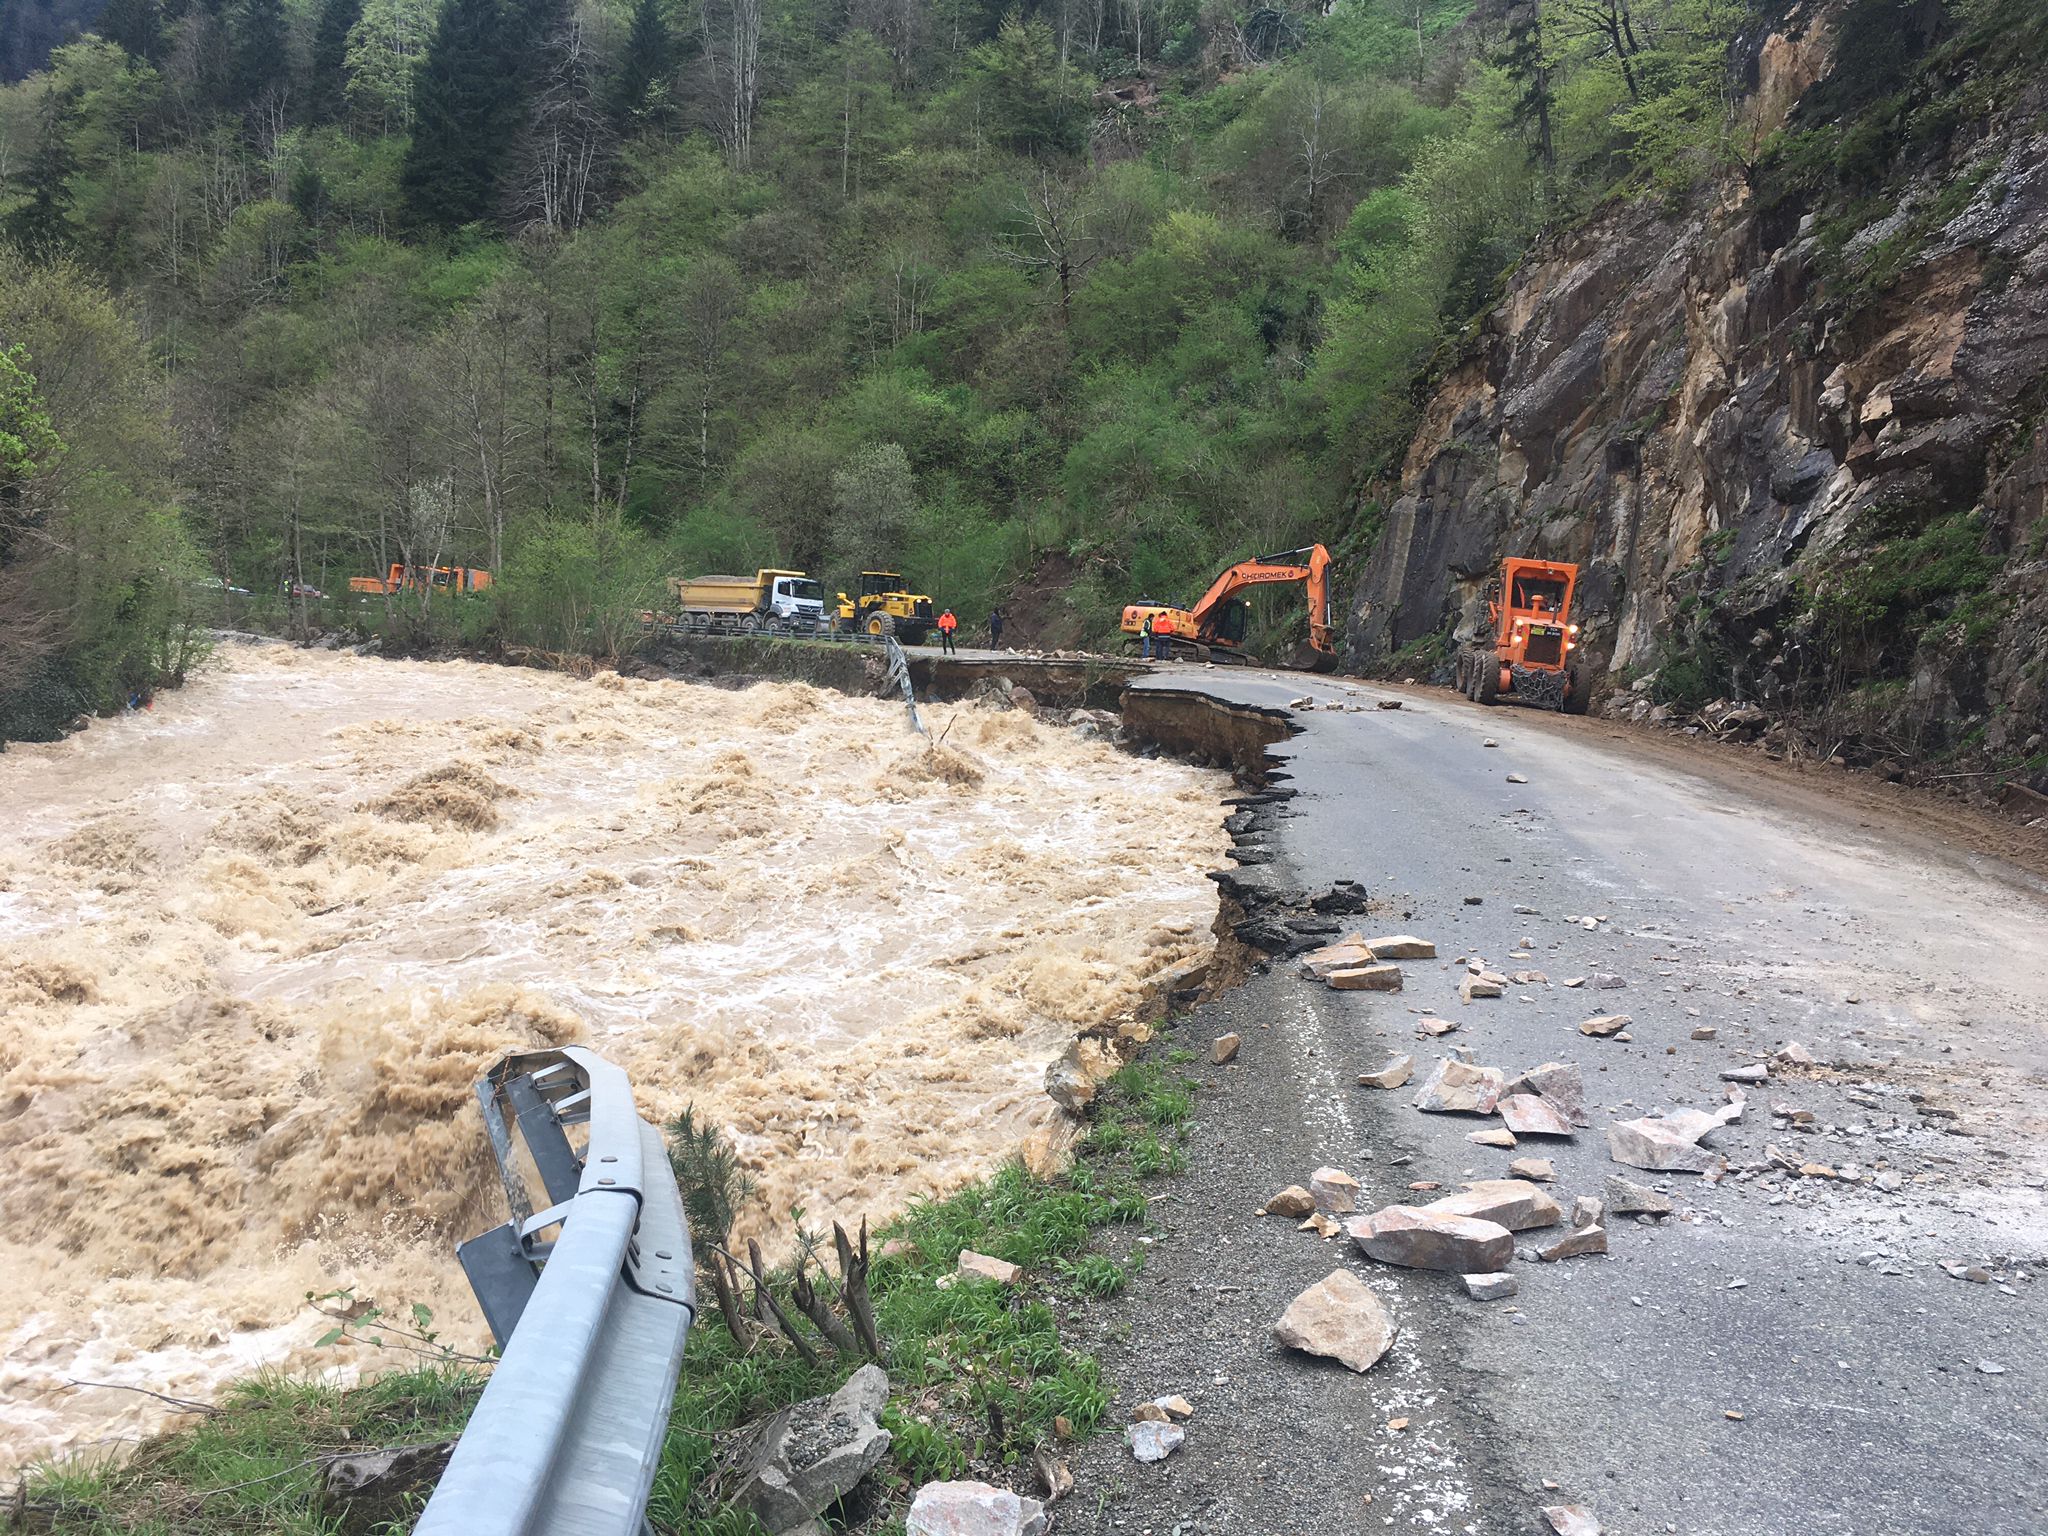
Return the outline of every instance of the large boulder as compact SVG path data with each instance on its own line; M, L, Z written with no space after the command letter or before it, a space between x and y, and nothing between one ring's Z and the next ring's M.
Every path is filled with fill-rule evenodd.
M1345 1224L1346 1232L1361 1250L1376 1260L1401 1266L1467 1274L1496 1272L1507 1268L1514 1255L1513 1233L1497 1223L1406 1206L1389 1206L1369 1216L1356 1217Z
M1517 1231L1556 1224L1564 1217L1560 1203L1539 1185L1522 1179L1482 1180L1468 1184L1463 1192L1438 1199L1421 1208L1427 1213L1475 1219Z
M798 1403L754 1427L734 1499L775 1536L795 1530L846 1495L887 1454L892 1436L875 1419L888 1398L889 1378L879 1366L870 1363L859 1368L836 1393Z
M1452 1058L1440 1060L1425 1080L1413 1101L1415 1109L1432 1112L1492 1113L1505 1087L1505 1074L1497 1068L1470 1065Z
M918 1489L906 1522L907 1536L1042 1536L1050 1527L1041 1502L986 1483L969 1481L933 1482Z
M1282 1346L1338 1360L1355 1372L1364 1372L1384 1356L1396 1336L1396 1328L1376 1295L1350 1270L1338 1270L1299 1294L1272 1327L1273 1338Z

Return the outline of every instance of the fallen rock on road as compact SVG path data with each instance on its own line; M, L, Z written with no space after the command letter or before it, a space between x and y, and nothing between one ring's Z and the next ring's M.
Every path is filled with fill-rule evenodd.
M1505 1074L1498 1069L1471 1065L1451 1058L1440 1059L1413 1100L1415 1109L1433 1113L1461 1113L1492 1114L1505 1086Z
M1356 1246L1371 1258L1399 1266L1465 1274L1495 1272L1506 1269L1513 1259L1514 1235L1497 1223L1398 1205L1347 1222L1344 1228Z
M1398 1333L1379 1298L1352 1271L1339 1269L1299 1294L1272 1327L1272 1337L1282 1346L1338 1360L1355 1372L1364 1372L1385 1355Z
M1564 1218L1560 1203L1537 1184L1521 1179L1475 1181L1467 1185L1463 1192L1436 1200L1421 1208L1426 1213L1477 1219L1515 1232L1555 1224Z

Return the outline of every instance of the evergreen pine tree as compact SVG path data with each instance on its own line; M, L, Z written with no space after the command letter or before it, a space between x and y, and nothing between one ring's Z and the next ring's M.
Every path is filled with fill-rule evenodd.
M410 218L419 225L449 229L491 217L497 208L499 169L521 120L522 84L507 71L505 16L497 0L449 0L437 22L416 90L414 131L402 171L401 185Z
M282 0L239 0L230 16L231 72L229 87L235 107L247 112L271 99L284 88L289 64Z
M612 76L607 104L615 131L623 138L645 124L651 111L658 111L674 64L673 40L659 0L636 0L625 48Z
M39 107L36 134L17 181L28 197L9 213L5 226L7 235L26 250L37 253L60 245L69 235L68 213L72 204L70 179L76 167L70 139L78 94L77 87L60 89L53 83L46 83Z
M504 71L528 95L538 90L550 73L546 50L567 24L570 10L568 0L503 0L502 42Z
M163 54L163 16L159 0L109 0L94 29L99 35L115 43L134 58L153 63L158 62Z
M346 114L346 57L350 33L361 17L363 0L324 0L317 20L310 61L309 118L315 122L339 122Z

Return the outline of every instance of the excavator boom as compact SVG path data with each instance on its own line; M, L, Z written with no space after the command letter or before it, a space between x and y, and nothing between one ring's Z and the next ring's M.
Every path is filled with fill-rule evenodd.
M1334 652L1327 587L1327 572L1332 559L1324 546L1319 544L1242 561L1221 573L1191 611L1198 633L1206 637L1213 633L1215 618L1231 599L1252 586L1298 582L1305 584L1309 614L1310 642L1313 649L1328 654Z
M1242 650L1247 606L1240 595L1251 587L1299 582L1306 587L1310 646L1324 658L1334 658L1335 649L1328 590L1329 551L1318 544L1238 562L1219 575L1192 609L1143 597L1125 607L1120 625L1125 635L1149 636L1161 653L1204 659L1245 660Z

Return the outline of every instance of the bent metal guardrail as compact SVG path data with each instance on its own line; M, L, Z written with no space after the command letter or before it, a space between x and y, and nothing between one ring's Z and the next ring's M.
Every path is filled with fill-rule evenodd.
M571 1047L506 1056L475 1086L512 1215L509 1221L458 1246L458 1255L503 1354L415 1531L417 1536L473 1536L483 1532L630 1536L640 1528L664 1438L696 1297L689 1231L660 1132L637 1115L626 1074L586 1048ZM546 1203L535 1210L526 1172L538 1178ZM589 1127L580 1152L564 1127Z

